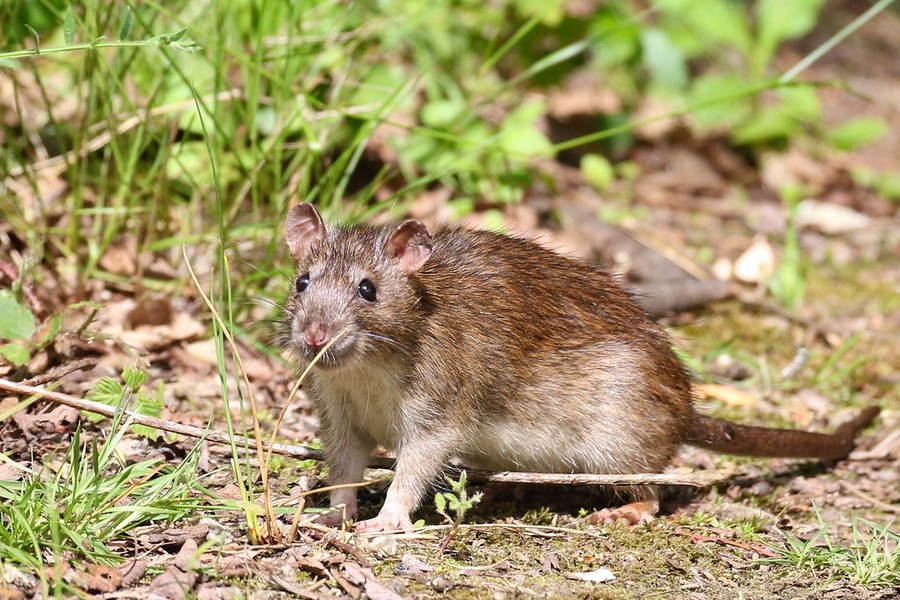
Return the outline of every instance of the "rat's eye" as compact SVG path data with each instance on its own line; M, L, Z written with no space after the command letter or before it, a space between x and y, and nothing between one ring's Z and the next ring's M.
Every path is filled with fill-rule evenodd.
M376 299L376 287L370 279L366 278L359 283L358 289L358 293L360 297L369 302L374 302Z
M295 284L295 288L298 293L302 292L308 287L310 278L308 273L301 276L297 279Z

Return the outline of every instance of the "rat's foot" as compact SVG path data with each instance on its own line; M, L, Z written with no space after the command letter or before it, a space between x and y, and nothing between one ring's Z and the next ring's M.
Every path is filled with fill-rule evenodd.
M622 521L631 526L652 522L654 519L659 507L658 501L646 501L629 503L613 509L606 508L592 514L587 517L589 522L593 524L611 524L618 521Z
M355 531L365 533L402 530L407 532L412 530L412 523L408 514L401 514L382 511L374 518L363 521L357 523Z
M339 510L336 510L331 512L320 515L313 521L314 523L328 527L338 528L342 526L345 520L343 516L343 512Z
M357 511L355 510L350 511L342 507L338 507L329 512L319 515L313 522L317 524L329 527L338 528L342 527L345 522L350 521L355 521L357 517Z

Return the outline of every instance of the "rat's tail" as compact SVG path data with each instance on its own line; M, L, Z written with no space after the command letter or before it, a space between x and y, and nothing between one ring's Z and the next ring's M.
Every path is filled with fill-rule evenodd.
M700 415L696 415L687 440L689 444L723 453L769 457L802 458L815 458L825 460L836 460L846 457L853 448L856 435L873 421L880 411L879 406L870 406L862 411L857 417L842 425L832 434L815 433L795 430L767 428L740 425L725 421Z

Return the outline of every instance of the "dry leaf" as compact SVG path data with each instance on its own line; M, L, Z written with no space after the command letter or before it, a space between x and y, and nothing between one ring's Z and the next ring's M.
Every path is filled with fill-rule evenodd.
M720 400L727 406L736 408L757 407L760 403L758 398L736 387L726 385L710 383L695 384L695 391L706 399L716 399Z

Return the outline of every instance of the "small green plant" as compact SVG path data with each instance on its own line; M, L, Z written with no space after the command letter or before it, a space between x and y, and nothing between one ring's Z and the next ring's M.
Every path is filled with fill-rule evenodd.
M467 475L464 469L460 474L459 479L455 480L450 477L445 478L451 488L451 492L440 492L435 495L434 501L437 512L443 516L450 526L450 531L440 546L439 554L443 552L449 544L465 518L465 514L476 504L481 501L484 493L478 492L470 497L466 489Z
M114 378L108 377L103 378L96 382L88 395L92 400L113 406L120 406L120 402L125 402L135 413L156 418L160 417L164 403L162 382L160 382L155 393L151 395L140 391L147 378L147 372L129 364L123 370L123 377L124 385ZM156 429L142 425L134 424L130 427L134 433L143 437L155 439L158 434Z
M788 217L786 227L782 259L781 263L768 282L769 291L782 305L791 310L796 310L802 301L805 293L806 282L805 277L805 267L798 238L795 215L799 204L804 192L800 187L789 187L781 190L781 194L788 206Z
M43 349L52 344L61 330L63 322L63 315L59 314L54 315L39 327L34 316L28 306L17 298L13 290L0 289L0 343L0 357L16 366L23 366L34 353Z
M437 512L443 516L455 531L463 521L467 511L474 507L483 498L483 493L479 492L469 497L466 488L467 478L466 471L462 470L458 481L446 476L446 480L451 487L452 492L440 492L435 495L435 504ZM454 516L449 516L451 511Z
M850 548L835 544L828 533L826 524L820 512L815 510L820 529L807 541L786 532L784 547L769 546L779 556L759 560L766 562L824 570L845 577L858 584L873 587L900 586L900 532L893 529L893 521L880 525L861 519L854 519L852 526L853 544Z
M18 366L26 363L31 355L26 343L35 332L36 326L34 317L27 307L16 298L12 291L5 289L0 289L0 340L8 341L0 346L0 355L7 360Z
M77 428L61 464L52 467L21 468L21 480L0 482L0 562L11 564L40 578L44 598L48 597L52 585L57 595L76 593L63 580L63 564L87 561L100 564L115 564L121 560L111 543L136 527L155 521L172 521L182 518L198 508L194 492L197 448L179 465L171 465L158 458L129 464L116 450L129 426L120 407L112 422L109 435L100 445Z

